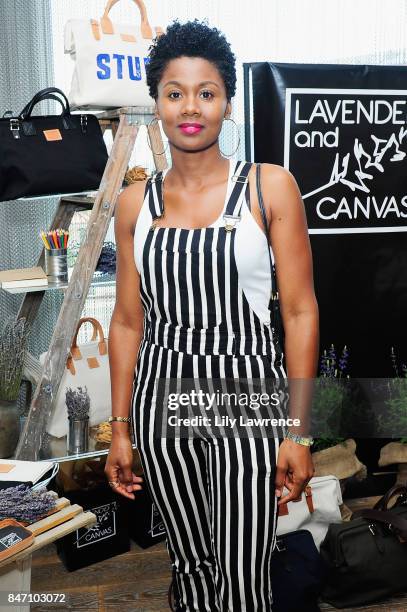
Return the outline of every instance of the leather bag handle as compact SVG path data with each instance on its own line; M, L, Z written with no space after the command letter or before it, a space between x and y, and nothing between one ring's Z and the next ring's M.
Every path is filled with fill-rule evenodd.
M363 518L370 519L383 523L396 528L399 534L403 539L403 540L407 541L407 520L402 517L397 515L390 511L381 511L377 510L365 509L360 512L360 516Z
M153 32L148 20L147 11L143 0L133 0L138 7L140 12L141 18L141 34L144 39L153 39ZM113 25L108 15L112 7L120 0L108 0L104 13L100 21L101 27L103 34L114 34L114 30Z
M397 493L407 497L407 487L403 485L399 485L395 484L384 494L382 498L377 501L373 508L375 510L384 510L384 511L388 509L388 504L391 498Z
M99 337L98 349L100 355L105 355L107 352L107 347L103 329L99 321L92 317L84 317L80 319L77 327L75 335L72 342L71 349L71 356L76 360L82 358L77 342L77 337L80 329L83 324L87 322L91 323L93 327L92 341L96 340L97 336Z
M49 100L54 100L60 104L61 104L63 110L62 111L61 115L65 115L66 113L66 107L63 100L56 95L52 93L51 93L47 95L46 99ZM35 105L44 100L44 98L41 99L36 101L35 101L30 110L29 115L28 112L28 105L23 109L22 114L23 114L25 109L27 109L23 119L27 120L31 118L31 114L33 109Z
M22 120L28 119L31 115L33 109L36 104L41 101L47 99L51 99L58 100L62 104L63 108L62 115L70 115L70 107L69 102L66 96L63 91L58 88L54 87L50 87L42 90L35 94L31 100L23 109L20 113L19 118ZM63 98L62 101L53 94L57 94Z

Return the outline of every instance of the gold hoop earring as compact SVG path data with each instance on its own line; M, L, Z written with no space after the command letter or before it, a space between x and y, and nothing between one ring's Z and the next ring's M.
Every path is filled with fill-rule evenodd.
M154 151L154 150L151 144L150 134L149 131L150 127L155 120L159 126L157 117L153 117L153 119L148 123L147 128L147 142L150 149L154 155L163 155L166 153L168 146L168 141L163 151L159 152Z
M223 156L228 158L233 157L233 156L237 151L239 149L240 143L240 134L239 129L235 121L230 117L226 118L225 117L224 121L232 121L232 122L235 126L237 131L237 135L238 141L237 146L233 152L228 154L223 152L224 151L220 150Z

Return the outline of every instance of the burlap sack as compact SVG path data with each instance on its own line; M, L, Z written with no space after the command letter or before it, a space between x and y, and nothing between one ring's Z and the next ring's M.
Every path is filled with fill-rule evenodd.
M315 469L315 476L335 475L339 480L353 476L359 480L363 480L367 474L366 466L360 462L355 453L356 447L355 439L347 439L342 443L320 451L313 453L312 457Z
M403 444L399 442L390 442L381 448L380 457L378 463L379 466L385 466L393 464L403 463L407 463L407 444Z

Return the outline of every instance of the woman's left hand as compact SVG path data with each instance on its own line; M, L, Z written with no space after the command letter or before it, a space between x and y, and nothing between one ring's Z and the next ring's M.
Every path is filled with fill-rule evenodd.
M312 459L311 451L309 446L302 445L292 440L286 438L280 445L277 460L277 466L275 484L276 497L281 497L277 504L279 506L299 497L312 477L315 471ZM284 486L289 490L288 494L282 496Z

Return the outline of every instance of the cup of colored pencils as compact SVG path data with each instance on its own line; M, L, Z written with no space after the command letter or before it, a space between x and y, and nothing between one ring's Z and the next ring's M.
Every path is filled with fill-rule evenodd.
M68 230L56 229L45 232L46 231L41 231L40 235L45 248L45 265L46 273L50 281L56 282L61 281L68 281L67 250L69 235Z
M46 231L41 231L40 235L44 244L44 245L47 250L56 249L67 249L69 237L69 231L61 229L57 229L44 232Z

